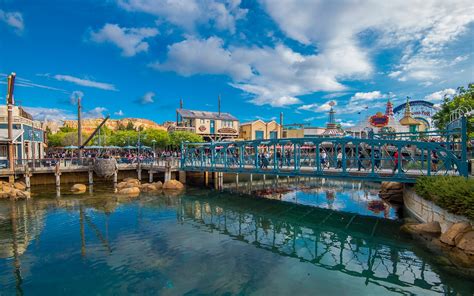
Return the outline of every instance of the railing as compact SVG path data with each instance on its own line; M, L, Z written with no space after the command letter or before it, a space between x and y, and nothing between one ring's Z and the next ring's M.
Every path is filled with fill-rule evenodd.
M286 175L348 177L356 179L393 180L407 182L413 182L418 175L460 175L467 176L467 162L463 162L454 149L450 146L442 143L385 139L318 138L305 138L301 139L282 139L211 143L182 143L181 170L198 171L235 172Z
M32 171L37 170L52 170L58 166L62 169L86 168L94 164L94 158L89 158L86 157L82 158L53 158L31 159L15 159L15 171L23 171L27 168ZM173 168L179 167L180 158L174 157L158 157L156 158L146 158L142 159L134 158L116 158L119 169L130 166L136 167L139 163L145 167L149 166L158 167L165 167L168 165ZM8 170L8 160L2 160L0 163L0 169Z

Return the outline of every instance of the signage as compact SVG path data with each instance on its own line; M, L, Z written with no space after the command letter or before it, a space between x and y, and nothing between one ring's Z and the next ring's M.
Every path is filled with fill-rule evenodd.
M202 125L197 129L200 129L198 130L202 132L206 131L207 128L203 125Z
M218 133L229 134L234 134L238 132L234 129L229 127L223 127L225 128L220 128L218 131Z
M377 114L370 117L369 120L370 124L375 127L383 127L389 124L389 117L386 115L384 115L380 112L377 113Z

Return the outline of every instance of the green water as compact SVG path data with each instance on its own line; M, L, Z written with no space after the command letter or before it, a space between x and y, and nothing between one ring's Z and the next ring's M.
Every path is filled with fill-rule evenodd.
M344 194L336 196L339 203L337 210L314 207L309 197L304 197L304 204L244 197L234 194L191 189L180 195L149 194L130 199L111 194L108 186L95 186L94 192L81 195L56 194L51 188L36 189L36 196L31 200L18 202L0 201L0 295L123 295L127 294L154 295L347 295L430 294L473 295L473 281L448 272L451 266L399 234L400 223L392 213L388 219L380 218L378 213L360 215L354 209L353 202L343 202Z

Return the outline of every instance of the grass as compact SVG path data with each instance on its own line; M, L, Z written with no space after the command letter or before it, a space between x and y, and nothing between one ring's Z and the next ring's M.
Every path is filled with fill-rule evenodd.
M418 178L415 187L415 192L420 196L428 200L432 201L439 206L451 213L468 217L470 219L474 220L474 179L455 176L426 176Z

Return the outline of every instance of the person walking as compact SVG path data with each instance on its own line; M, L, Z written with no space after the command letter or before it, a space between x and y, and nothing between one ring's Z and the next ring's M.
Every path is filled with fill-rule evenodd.
M358 158L358 172L359 170L360 172L362 167L365 171L366 169L364 165L363 166L363 161L365 158L365 156L362 151L359 151Z
M431 153L432 169L433 172L437 172L438 170L437 165L438 167L439 160L438 156L436 152L436 151L433 150Z
M339 150L337 156L337 166L338 170L340 168L342 168L342 154L341 150Z
M394 161L394 166L392 172L392 173L396 173L394 172L398 169L399 157L399 153L397 149L393 155ZM404 172L402 168L400 168L400 172Z
M325 150L322 150L320 154L320 161L322 165L323 170L326 166L327 160L327 154Z

